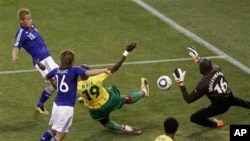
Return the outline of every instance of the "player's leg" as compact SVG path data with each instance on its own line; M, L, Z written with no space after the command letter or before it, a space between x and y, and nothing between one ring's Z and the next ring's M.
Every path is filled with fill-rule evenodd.
M232 105L231 103L232 106L237 106L246 108L250 109L250 101L245 100L237 97L234 97L232 101Z
M220 107L216 107L209 105L211 106L208 106L204 108L203 108L191 115L190 120L194 123L198 124L202 126L211 127L220 127L224 125L223 121L222 120L218 120L215 118L212 117L214 116L225 113L229 108L229 107L230 106L226 105Z
M73 121L74 107L68 106L57 106L54 102L52 112L52 117L49 124L53 126L51 128L56 131L56 135L52 139L52 141L62 141L68 132L70 127L71 126Z
M53 141L62 141L66 135L68 133L62 132L57 132L55 136L50 140Z
M138 92L134 92L128 95L122 96L122 99L124 99L124 103L129 104L135 103L145 96L149 96L149 84L147 79L145 78L141 78L141 90Z
M49 85L49 86L45 88L42 92L38 102L36 106L37 111L42 114L47 114L49 113L46 109L44 105L44 104L52 94L55 90L53 86L54 85Z
M109 119L109 117L105 117L107 118L101 118L99 121L103 126L111 130L119 130L130 133L134 135L138 135L141 134L141 130L140 129L136 127L132 127L126 124L121 125L121 124L116 123L116 122Z
M91 117L93 117L91 118L98 121L106 128L112 130L122 130L122 125L117 123L114 121L110 120L109 115L112 110L106 109L107 110L103 109L98 109L100 110L94 111L90 110L89 112Z
M40 140L41 141L50 141L55 135L56 131L51 130L53 129L48 129L50 130L45 131Z
M50 141L56 134L56 130L50 129L45 131L40 139L40 141ZM56 122L58 117L57 116L58 109L57 111L58 106L54 103L53 104L52 111L49 123L49 125L53 125L55 120Z
M134 92L128 95L122 95L121 98L122 98L124 102L122 103L127 104L131 104L135 103L141 99L145 96L145 93L142 91L138 91L140 92Z
M51 82L47 82L49 83L49 86L44 89L41 94L38 102L36 106L36 110L40 113L43 114L47 114L49 113L44 106L44 104L56 89L54 85L53 86ZM41 70L36 63L35 68L41 73L42 77L46 76L47 73L58 66L52 58L53 57L48 57L43 60L39 62L42 63L46 68L45 70Z
M109 100L103 105L98 109L92 110L90 108L89 113L92 119L100 122L104 127L109 129L112 130L119 130L121 127L121 125L120 125L115 122L110 120L109 116L112 111L116 110L118 106L116 105L121 105L120 102L121 104L119 97L119 91L115 88L117 87L113 86L108 89L109 95Z
M141 90L144 91L145 95L145 96L149 96L150 94L149 87L149 83L147 79L145 78L141 78Z
M106 128L107 128L111 130L121 130L122 126L122 125L119 124L114 121L110 120L111 119L107 116L99 119L98 119L101 124Z
M105 128L112 130L125 131L130 133L133 134L137 135L141 133L141 132L142 131L135 127L133 127L122 125L114 121L110 120L109 116L111 112L121 107L122 105L121 97L120 96L119 91L116 90L116 87L113 86L108 89L108 90L110 94L109 100L99 109L97 110L89 110L89 113L92 119L99 121ZM131 129L133 130L130 130Z

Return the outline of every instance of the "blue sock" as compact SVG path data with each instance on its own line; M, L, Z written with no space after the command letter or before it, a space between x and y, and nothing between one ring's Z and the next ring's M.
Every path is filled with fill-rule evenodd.
M40 97L39 101L37 105L38 107L42 107L44 104L46 100L47 102L47 99L51 96L52 92L47 86L43 91Z
M43 135L40 140L41 141L50 141L52 137L53 139L54 135L54 134L52 130L50 129L51 130L47 130Z

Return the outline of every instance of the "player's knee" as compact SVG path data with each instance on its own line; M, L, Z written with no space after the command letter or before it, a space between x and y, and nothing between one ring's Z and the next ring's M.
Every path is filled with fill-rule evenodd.
M125 103L130 104L133 102L132 97L129 95L127 95L123 98L125 98Z
M98 121L101 123L105 128L105 126L109 121L109 119L105 118L103 118Z
M51 133L53 133L53 135L56 135L57 131L53 129L50 129Z
M56 91L57 87L57 83L55 79L53 78L49 80L49 86L50 88L53 92Z
M196 115L192 115L190 118L190 121L197 124L200 124L206 121L208 119L205 117Z
M50 91L52 93L56 91L55 87L50 83L50 86L49 84L48 88Z
M199 118L193 115L191 115L190 120L192 122L197 123L199 120Z

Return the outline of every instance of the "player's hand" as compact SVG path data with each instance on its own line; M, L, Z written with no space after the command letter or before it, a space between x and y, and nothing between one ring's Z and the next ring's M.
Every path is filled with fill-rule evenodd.
M84 103L84 101L82 97L80 95L77 99L78 102L80 103Z
M196 63L198 63L200 60L199 54L198 53L195 48L196 47L190 46L187 47L187 48L189 51L189 55L193 58Z
M126 48L126 51L131 52L137 45L137 43L135 42L130 43Z
M180 86L184 86L185 84L184 85L184 80L186 72L187 71L183 71L179 68L178 68L176 69L175 69L173 74L174 78L177 82L179 85Z
M108 68L107 68L103 71L107 74L112 75L112 73L110 69Z
M41 64L39 60L37 60L36 63L41 70L45 70L46 68L44 64L43 66L42 62Z
M12 61L15 65L16 64L19 58L17 57L19 56L14 56L12 57Z

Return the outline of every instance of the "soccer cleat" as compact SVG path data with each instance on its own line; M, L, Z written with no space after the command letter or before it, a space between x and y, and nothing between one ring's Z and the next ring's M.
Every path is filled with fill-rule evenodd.
M145 78L141 78L141 88L144 92L145 90L145 96L149 96L150 95L149 88L149 83L147 79Z
M140 135L142 132L139 128L135 127L131 127L128 125L124 124L123 126L122 124L122 130L132 134L135 135Z
M222 120L218 120L216 123L217 127L221 127L224 126L224 122Z
M39 107L37 106L35 107L38 112L42 114L49 114L49 113L44 106Z
M220 127L224 126L224 122L221 120L219 120L215 118L214 118L209 119L213 122L213 127Z

